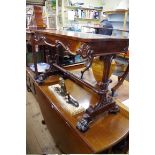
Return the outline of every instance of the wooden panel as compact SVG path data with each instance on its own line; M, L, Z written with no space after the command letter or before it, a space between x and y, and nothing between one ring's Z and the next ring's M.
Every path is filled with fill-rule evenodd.
M86 43L89 45L90 45L91 49L94 50L93 54L95 55L109 53L115 53L126 52L128 47L128 38L119 36L110 36L98 34L92 34L75 32L71 32L54 30L36 30L37 34L42 35L40 36L45 36L49 42L51 42L54 44L56 40L62 41L64 45L69 47L70 50L74 52L79 48L81 44Z

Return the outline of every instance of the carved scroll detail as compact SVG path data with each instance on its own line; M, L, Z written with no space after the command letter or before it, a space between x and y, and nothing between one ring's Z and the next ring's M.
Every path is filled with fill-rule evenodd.
M41 43L45 43L43 44L53 47L55 47L55 45L48 42L47 43L47 38L44 36L40 36L35 34L34 37L34 39L37 44Z
M85 43L81 45L81 46L77 51L77 52L83 59L87 59L86 62L86 68L85 69L81 71L81 80L83 77L83 75L85 72L86 71L91 67L93 60L94 56L93 58L93 52L94 52L88 44Z
M85 59L91 54L89 53L93 53L93 51L89 45L85 43L84 44L83 43L77 51L77 55L78 54L84 59Z
M75 56L76 54L70 51L69 47L64 45L61 41L57 40L56 39L55 44L58 45L60 44L64 49L64 54L66 54L70 55Z

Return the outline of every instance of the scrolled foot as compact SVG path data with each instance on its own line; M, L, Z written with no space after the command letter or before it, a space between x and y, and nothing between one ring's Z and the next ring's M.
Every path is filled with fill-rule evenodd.
M115 105L114 107L109 110L109 113L115 114L120 111L120 109L118 105Z
M82 118L82 119L78 121L76 127L79 131L84 132L86 132L89 128L90 119L89 115L85 114Z

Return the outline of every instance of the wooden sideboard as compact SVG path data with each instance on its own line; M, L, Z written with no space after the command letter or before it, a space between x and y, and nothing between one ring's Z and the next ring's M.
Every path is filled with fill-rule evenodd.
M48 86L54 84L58 83L59 76L57 75L50 76L47 80L45 80L44 84L40 85L37 84L34 79L35 75L29 68L27 68L26 77L28 89L32 91L33 94L39 103L45 122L55 141L57 145L63 153L72 153L76 154L85 153L103 153L110 150L120 142L128 136L129 129L128 110L121 106L121 103L118 104L120 108L120 112L116 114L102 115L100 119L97 119L94 123L90 124L90 127L88 131L84 133L82 133L76 128L76 124L79 118L82 117L83 113L77 114L79 115L72 116L61 107L60 104L54 95L48 90ZM84 102L88 103L92 105L96 104L99 98L99 96L89 89L80 86L74 82L68 79L65 80L65 81L68 92L81 103ZM83 66L79 66L67 67L66 70L75 70Z

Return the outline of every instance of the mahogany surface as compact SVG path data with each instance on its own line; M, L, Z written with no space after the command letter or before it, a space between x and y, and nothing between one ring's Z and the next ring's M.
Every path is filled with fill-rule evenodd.
M41 36L45 36L49 42L51 42L55 43L55 40L57 40L61 41L64 45L69 47L69 48L72 52L76 52L76 51L80 46L81 45L85 43L90 46L92 50L94 50L93 56L94 55L104 55L108 53L112 53L112 54L116 53L125 52L127 51L129 41L127 37L122 36L116 37L118 36L111 36L96 34L76 32L68 31L50 30L35 30L36 34Z
M48 89L48 85L54 84L58 82L58 76L52 76L47 79L43 85L39 85L35 82L34 78L34 74L27 68L27 84L38 101L44 118L48 128L53 136L58 147L65 153L99 153L107 149L109 149L120 141L128 135L129 120L128 119L128 111L120 106L120 112L115 115L112 114L103 116L90 125L90 129L86 132L82 133L76 129L76 124L78 120L82 115L82 113L78 114L79 115L72 116L63 109L56 98ZM90 90L83 86L83 88L78 85L74 82L69 79L65 80L68 92L81 103L89 104L94 106L100 97L96 94L95 94ZM75 65L74 68L75 70Z

